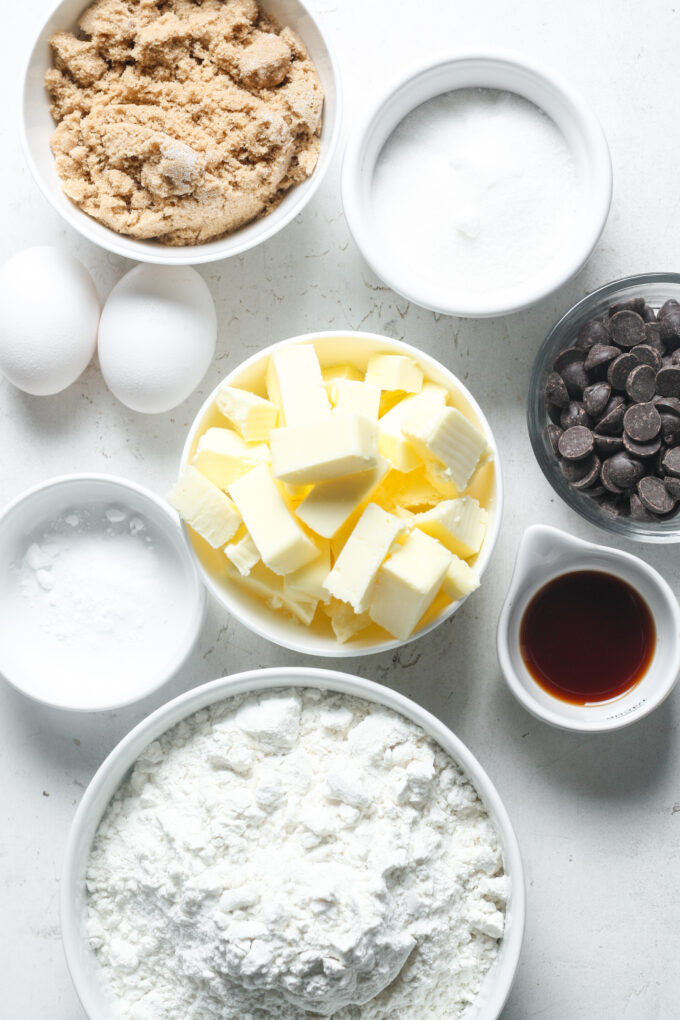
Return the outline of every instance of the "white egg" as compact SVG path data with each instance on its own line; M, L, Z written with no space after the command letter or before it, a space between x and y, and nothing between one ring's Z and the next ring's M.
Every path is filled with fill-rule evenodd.
M8 380L21 390L34 395L50 395L62 391L78 378L90 362L95 350L100 309L99 300L93 281L85 268L72 254L54 247L42 246L23 250L12 257L0 268L0 370Z
M170 410L185 400L200 383L214 356L217 331L216 311L209 289L199 274L190 267L139 265L124 276L113 289L104 306L99 327L99 358L102 374L112 393L129 408L142 413L158 413Z

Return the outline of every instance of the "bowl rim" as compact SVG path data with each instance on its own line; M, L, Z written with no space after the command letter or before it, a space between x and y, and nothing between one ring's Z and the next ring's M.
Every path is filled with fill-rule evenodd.
M354 696L389 708L420 726L462 769L473 785L498 832L503 848L504 868L511 880L511 895L508 907L509 933L503 936L503 962L479 1015L480 1020L497 1020L508 998L518 966L526 922L526 884L520 848L507 811L493 783L476 757L456 734L433 714L399 692L370 680L343 672L315 667L287 666L244 671L205 683L178 696L158 708L129 731L111 751L91 779L79 804L69 830L61 872L60 913L62 940L68 968L79 999L90 1020L103 1020L85 980L81 955L82 939L77 890L81 880L77 865L79 848L89 836L89 849L97 828L112 798L126 774L145 746L188 716L213 703L241 694L295 687L311 688ZM97 803L105 796L103 807Z
M567 309L553 325L539 347L534 358L529 379L526 409L526 422L530 442L536 461L552 489L569 508L583 519L606 533L649 544L669 544L680 543L680 509L677 515L677 527L675 531L659 532L627 517L605 516L594 503L574 489L557 473L556 464L553 471L542 440L542 431L548 420L539 420L539 406L542 380L552 345L567 327L586 320L591 308L599 302L617 297L623 289L643 289L650 285L671 285L680 288L680 273L669 271L654 271L634 274L605 283L582 297Z
M559 72L529 55L503 47L471 46L451 51L413 66L384 89L351 133L345 151L342 170L342 196L345 215L351 235L371 270L392 289L414 303L440 314L476 318L501 316L521 311L553 293L575 275L587 261L602 235L610 210L613 185L612 162L605 134L598 118L584 94ZM592 204L593 214L589 219L583 218L584 229L581 243L575 246L571 259L556 268L547 284L517 288L517 298L510 302L491 297L486 301L450 300L430 293L425 294L409 283L408 274L394 271L392 263L383 261L382 251L361 196L361 183L365 173L372 173L375 164L368 168L363 164L364 149L390 103L398 96L409 96L424 77L433 76L449 67L459 66L476 61L522 71L535 82L542 82L563 99L571 111L591 160L594 172L591 190L596 199ZM534 105L543 110L541 102L526 96ZM392 131L407 114L403 113L392 127ZM421 104L413 103L408 113Z
M42 195L62 220L84 238L102 249L123 257L148 264L193 266L221 261L244 253L275 236L303 211L319 189L333 161L343 127L343 99L342 78L336 53L320 20L308 5L308 0L293 0L315 27L325 50L333 81L335 110L330 134L320 150L316 166L310 177L301 183L305 190L278 221L263 228L262 232L237 243L233 243L243 229L256 223L267 224L271 217L252 220L224 238L197 245L171 246L149 239L137 239L116 232L93 218L67 199L67 205L62 208L55 202L52 190L36 163L28 137L26 109L30 88L29 78L37 50L48 24L67 0L54 0L31 38L21 73L19 95L19 130L22 150L29 170ZM294 184L287 194L293 195L299 186ZM82 0L84 11L92 0ZM222 249L231 243L228 252ZM266 9L267 0L261 4Z
M193 592L189 593L187 604L193 604L191 626L187 628L185 640L178 648L175 660L165 673L160 674L156 682L141 693L91 706L83 705L72 705L37 695L27 690L7 671L1 671L0 675L16 690L34 702L55 709L76 714L113 711L133 705L154 694L176 675L185 664L193 650L200 635L206 614L207 601L205 588L200 579L194 557L184 534L178 524L176 515L165 501L144 486L119 476L101 472L86 472L58 475L38 483L20 493L6 504L0 508L0 531L8 518L23 504L38 494L49 490L84 484L91 485L96 489L101 483L121 489L122 499L128 491L142 497L158 520L162 519L171 526L166 533L172 539L176 553L189 569L190 575L195 581Z
M398 349L451 378L456 387L475 412L486 435L494 455L495 506L476 566L481 580L490 560L497 542L502 521L504 504L504 489L500 455L495 437L487 419L477 401L459 377L441 362L405 341L393 339L381 334L347 329L341 330L314 331L280 340L256 352L227 373L211 392L198 410L191 424L180 456L179 473L188 462L190 450L203 419L214 404L217 393L222 384L252 367L258 362L269 357L274 350L300 343L311 343L315 340L351 338L376 342ZM321 645L312 650L297 642L274 637L268 628L254 623L242 613L238 601L229 599L228 605L223 591L215 582L196 555L185 523L180 521L182 529L204 583L223 609L236 618L241 625L273 644L301 654L338 658L352 658L395 650L423 637L451 617L470 596L449 604L440 616L404 640L393 638L372 646L332 643Z

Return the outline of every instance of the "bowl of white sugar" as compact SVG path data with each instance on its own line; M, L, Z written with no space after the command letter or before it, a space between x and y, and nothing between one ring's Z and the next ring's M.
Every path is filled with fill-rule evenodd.
M499 795L470 751L439 720L398 693L356 676L317 669L273 668L223 678L182 695L148 717L121 742L97 772L79 806L70 835L62 883L62 929L68 965L89 1020L172 1020L189 1016L209 1020L303 1020L314 1015L349 1020L392 1020L420 1016L497 1020L506 1001L518 963L524 929L525 895L522 865L516 839Z
M609 212L612 190L611 158L602 129L587 101L567 81L535 60L497 49L456 54L409 73L376 102L350 137L344 159L342 182L344 211L354 239L373 271L395 291L420 305L443 314L474 317L500 316L529 306L561 286L584 265L599 240Z

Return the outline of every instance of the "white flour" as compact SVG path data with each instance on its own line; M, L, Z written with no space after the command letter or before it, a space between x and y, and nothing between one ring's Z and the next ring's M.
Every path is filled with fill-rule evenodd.
M102 969L102 978L124 1017L136 1020L289 1020L320 1015L347 1020L411 1020L425 1016L456 1020L475 996L483 976L497 954L508 890L497 835L475 792L454 762L417 727L393 712L361 700L303 689L226 700L195 715L147 747L111 804L98 830L89 864L87 930Z
M465 294L467 298L505 291L539 276L574 243L580 191L574 160L565 139L553 121L533 104L510 92L466 88L438 96L415 109L398 125L381 152L375 174L372 197L375 221L385 251L422 286L429 286L445 293Z

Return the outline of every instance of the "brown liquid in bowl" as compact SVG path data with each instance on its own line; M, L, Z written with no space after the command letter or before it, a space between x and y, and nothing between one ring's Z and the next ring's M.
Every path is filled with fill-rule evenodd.
M520 649L525 664L532 677L545 691L565 702L579 705L610 700L630 690L645 675L653 656L657 639L654 620L647 604L631 586L614 575L598 571L576 571L559 576L542 587L534 596L525 610L520 627Z

